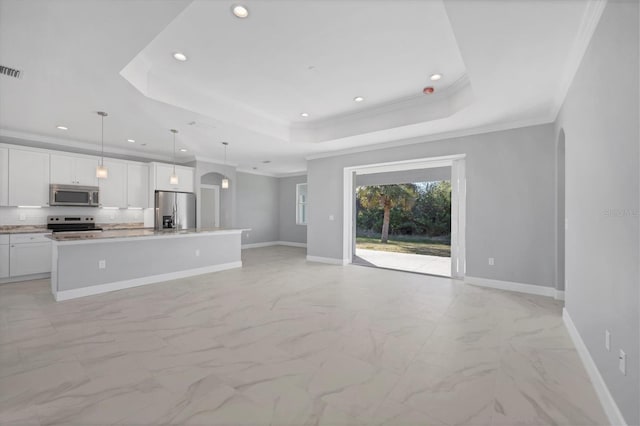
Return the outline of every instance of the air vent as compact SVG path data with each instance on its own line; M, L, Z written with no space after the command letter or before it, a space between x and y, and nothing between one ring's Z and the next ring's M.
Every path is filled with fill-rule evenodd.
M22 74L22 71L17 69L12 68L0 65L0 74L15 78L20 78Z

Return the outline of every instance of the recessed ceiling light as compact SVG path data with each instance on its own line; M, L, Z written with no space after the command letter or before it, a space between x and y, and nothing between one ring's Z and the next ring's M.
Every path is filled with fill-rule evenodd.
M186 61L187 59L186 55L180 52L177 52L173 53L174 60L175 59L182 62Z
M187 149L183 148L179 149L180 152L187 152Z
M309 117L309 114L305 112L301 113L301 115L300 113L301 117L305 118Z
M430 80L433 81L437 81L441 79L442 77L442 75L440 74L433 74L432 76L431 74Z
M68 130L68 127L60 125L59 125L55 127L58 129L61 130Z
M240 5L236 5L232 7L232 11L235 16L239 18L247 18L249 14L249 13L248 9L244 6Z
M127 139L127 142L131 143L135 143L135 140L133 139Z
M360 102L364 101L364 98L362 96L358 96L353 99L356 102Z

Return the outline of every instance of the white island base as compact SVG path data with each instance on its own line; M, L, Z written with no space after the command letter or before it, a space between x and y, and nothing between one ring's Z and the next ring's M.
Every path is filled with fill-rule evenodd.
M214 230L194 230L175 232L167 232L147 230L129 231L106 231L102 233L78 235L52 235L53 244L52 257L51 289L56 301L60 301L187 277L241 267L241 229L218 229Z

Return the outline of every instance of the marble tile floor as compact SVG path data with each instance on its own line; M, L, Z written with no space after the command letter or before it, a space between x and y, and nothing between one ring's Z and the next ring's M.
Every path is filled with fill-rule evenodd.
M272 247L243 251L243 268L57 303L52 300L46 280L0 285L0 425L491 425L603 425L607 423L597 397L562 322L560 302L547 298L473 287L449 279L355 266L337 266L306 262L304 248Z

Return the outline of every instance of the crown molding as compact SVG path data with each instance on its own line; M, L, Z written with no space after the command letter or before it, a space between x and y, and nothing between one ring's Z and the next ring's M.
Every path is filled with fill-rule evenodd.
M587 0L587 5L580 24L577 35L568 56L566 65L562 74L559 87L554 98L553 107L553 116L555 121L568 93L586 52L607 4L608 0Z
M258 175L277 178L284 178L300 176L306 176L308 171L302 171L282 173L277 173L248 169L242 168L238 168L236 171L240 173L244 173L249 174Z
M533 126L553 123L554 118L548 117L538 118L478 127L415 137L407 139L403 139L365 146L339 150L316 154L305 157L306 161L312 160L365 152L397 147L412 145L460 137L469 136Z
M290 172L284 173L279 173L277 176L280 178L296 177L301 176L307 176L308 173L307 170L303 170L305 171Z
M95 143L89 143L81 141L17 131L0 128L0 142L46 149L56 149L67 148L67 152L89 155L98 155ZM104 153L107 155L124 157L138 160L155 161L172 162L174 158L170 155L165 155L135 151L130 149L114 147L106 145ZM184 160L180 158L179 161Z
M263 171L250 169L242 168L237 168L236 171L238 173L242 173L256 175L275 178L280 177L275 173L274 173Z
M210 157L206 157L197 155L194 158L195 161L199 161L209 163L226 166L236 168L240 165L238 163L226 162L216 159Z

